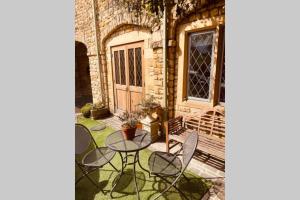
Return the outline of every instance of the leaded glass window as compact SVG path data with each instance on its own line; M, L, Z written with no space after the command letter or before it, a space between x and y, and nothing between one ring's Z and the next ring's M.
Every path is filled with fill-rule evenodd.
M132 48L128 49L128 56L129 74L129 84L132 86L137 86L142 87L142 50L139 46L138 48Z
M142 84L142 63L141 48L135 48L136 62L136 86L140 86L141 88Z
M128 49L128 53L129 65L129 84L133 86L135 85L134 67L134 52L133 50L135 49Z
M188 73L188 83L187 94L189 99L206 99L206 100L210 98L210 82L211 68L213 60L214 33L214 31L207 31L209 32L194 33L190 34L189 39L189 50Z
M118 51L114 51L114 60L115 72L115 76L116 84L120 84L120 80L119 67L119 57L118 53L119 53Z
M120 65L121 79L121 83L122 85L126 85L126 81L125 70L125 61L124 50L121 50L119 51L120 55Z

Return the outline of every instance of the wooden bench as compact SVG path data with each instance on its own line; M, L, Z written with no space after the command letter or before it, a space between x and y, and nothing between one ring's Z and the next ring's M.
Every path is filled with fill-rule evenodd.
M187 135L190 131L197 131L199 140L198 144L197 149L208 154L216 157L222 160L225 160L225 114L220 111L211 109L206 111L201 114L197 114L192 116L187 116L185 117L179 116L166 122L165 121L166 135L166 150L167 152L176 145L184 142ZM170 142L175 140L175 144L170 147Z

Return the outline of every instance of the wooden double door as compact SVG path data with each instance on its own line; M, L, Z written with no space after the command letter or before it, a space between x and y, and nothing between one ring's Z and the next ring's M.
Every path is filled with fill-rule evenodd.
M115 100L116 112L122 112L126 111L131 112L136 110L139 103L141 102L143 94L144 77L143 76L143 42L139 42L115 47L112 48L112 56L114 83Z

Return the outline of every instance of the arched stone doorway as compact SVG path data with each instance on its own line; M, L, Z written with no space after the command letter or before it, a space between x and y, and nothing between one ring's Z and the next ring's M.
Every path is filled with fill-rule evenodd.
M85 44L77 41L75 41L75 113L79 112L81 107L86 103L91 102L93 101L92 96L91 80L90 75L90 70L89 59L87 55L87 48Z

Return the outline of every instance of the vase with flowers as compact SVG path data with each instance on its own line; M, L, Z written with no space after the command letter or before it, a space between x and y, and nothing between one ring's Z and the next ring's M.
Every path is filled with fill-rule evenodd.
M126 123L123 123L121 127L122 127L122 131L125 139L127 140L131 140L135 137L135 133L137 128L137 123L138 123L137 119L129 117L125 122Z

